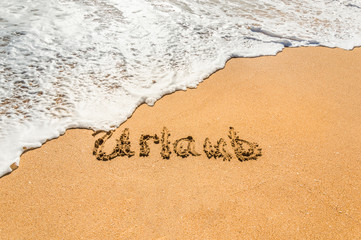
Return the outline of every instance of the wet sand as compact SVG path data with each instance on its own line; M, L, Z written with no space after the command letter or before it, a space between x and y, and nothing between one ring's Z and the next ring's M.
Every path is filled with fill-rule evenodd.
M12 173L0 179L0 239L359 239L361 233L361 48L350 51L313 47L287 49L275 56L252 58L231 59L222 70L218 71L194 89L178 92L164 97L152 107L141 105L130 119L120 126L105 144L104 152L111 153L124 128L129 128L131 148L135 155L131 157L119 156L109 161L98 161L93 154L94 142L105 133L94 135L92 130L68 130L64 135L22 155L19 168ZM258 144L263 154L255 160L239 161L233 151L231 140L228 136L230 127L234 127L240 138ZM170 148L172 152L169 159L163 159L160 154L162 145L149 141L150 152L148 157L139 157L139 139L142 134L157 134L160 138L164 126L170 131ZM233 156L229 162L220 158L208 158L202 148L206 137L214 144L220 137L227 143L225 150ZM194 138L195 150L201 156L178 157L173 150L173 144L177 139L189 137Z

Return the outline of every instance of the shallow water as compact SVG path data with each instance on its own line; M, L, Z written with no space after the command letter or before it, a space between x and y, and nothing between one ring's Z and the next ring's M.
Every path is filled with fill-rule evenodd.
M152 104L164 94L195 86L217 69L222 68L230 57L252 57L264 55L274 55L285 47L312 46L338 47L348 49L361 45L361 1L319 1L303 0L289 1L283 0L269 1L203 0L199 1L181 0L177 1L107 0L42 0L32 1L8 0L0 2L0 148L0 176L12 171L9 166L14 162L18 163L24 147L30 148L40 146L44 141L58 136L70 127L84 127L96 129L110 129L125 121L141 103Z

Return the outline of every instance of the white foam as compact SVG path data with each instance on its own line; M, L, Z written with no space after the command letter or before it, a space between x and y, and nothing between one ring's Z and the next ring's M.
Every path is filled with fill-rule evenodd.
M19 165L19 157L25 147L39 147L45 140L57 137L70 127L87 127L95 129L109 129L118 125L129 117L137 106L144 102L151 105L162 96L180 89L194 87L213 72L222 67L230 57L250 57L275 54L287 46L296 46L318 45L348 49L361 45L361 3L357 1L316 1L306 0L288 1L284 0L242 1L237 0L221 1L214 0L204 1L178 0L166 1L124 0L44 0L30 1L9 0L0 2L0 152L0 176L12 171L9 166L15 162Z

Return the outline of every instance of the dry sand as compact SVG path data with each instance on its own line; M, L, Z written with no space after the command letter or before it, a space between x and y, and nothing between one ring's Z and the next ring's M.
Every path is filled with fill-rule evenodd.
M129 120L120 126L105 148L108 152L112 150L115 139L126 127L130 129L130 140L136 155L130 158L119 157L107 162L97 161L92 154L94 143L102 134L93 137L91 130L69 130L62 136L45 144L41 148L23 153L19 169L0 179L0 239L361 239L361 48L350 51L322 48L286 49L278 55L248 59L231 59L224 69L217 72L194 89L165 96L152 107L141 105ZM242 139L258 143L264 155L255 161L240 162L234 156L230 162L219 159L208 159L202 149L206 136L213 142L222 137L226 140L228 151L232 149L227 135L230 126L234 127ZM202 156L184 158L176 157L173 152L169 160L163 160L160 156L160 145L150 144L150 157L139 158L139 138L141 134L160 134L164 126L169 129L171 142L190 135L195 139L196 149Z

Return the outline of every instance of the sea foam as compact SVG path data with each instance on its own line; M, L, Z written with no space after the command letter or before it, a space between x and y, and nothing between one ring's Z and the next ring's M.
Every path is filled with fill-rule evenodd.
M111 129L125 121L140 104L145 103L151 105L163 95L189 87L194 87L213 72L223 67L230 57L254 57L264 55L274 55L285 47L312 46L338 47L348 49L361 45L361 2L356 0L341 1L297 0L292 1L280 0L215 0L201 1L181 0L164 1L138 0L7 0L0 3L0 176L10 172L12 163L19 164L19 158L24 149L38 147L47 140L57 137L71 127L99 129Z

